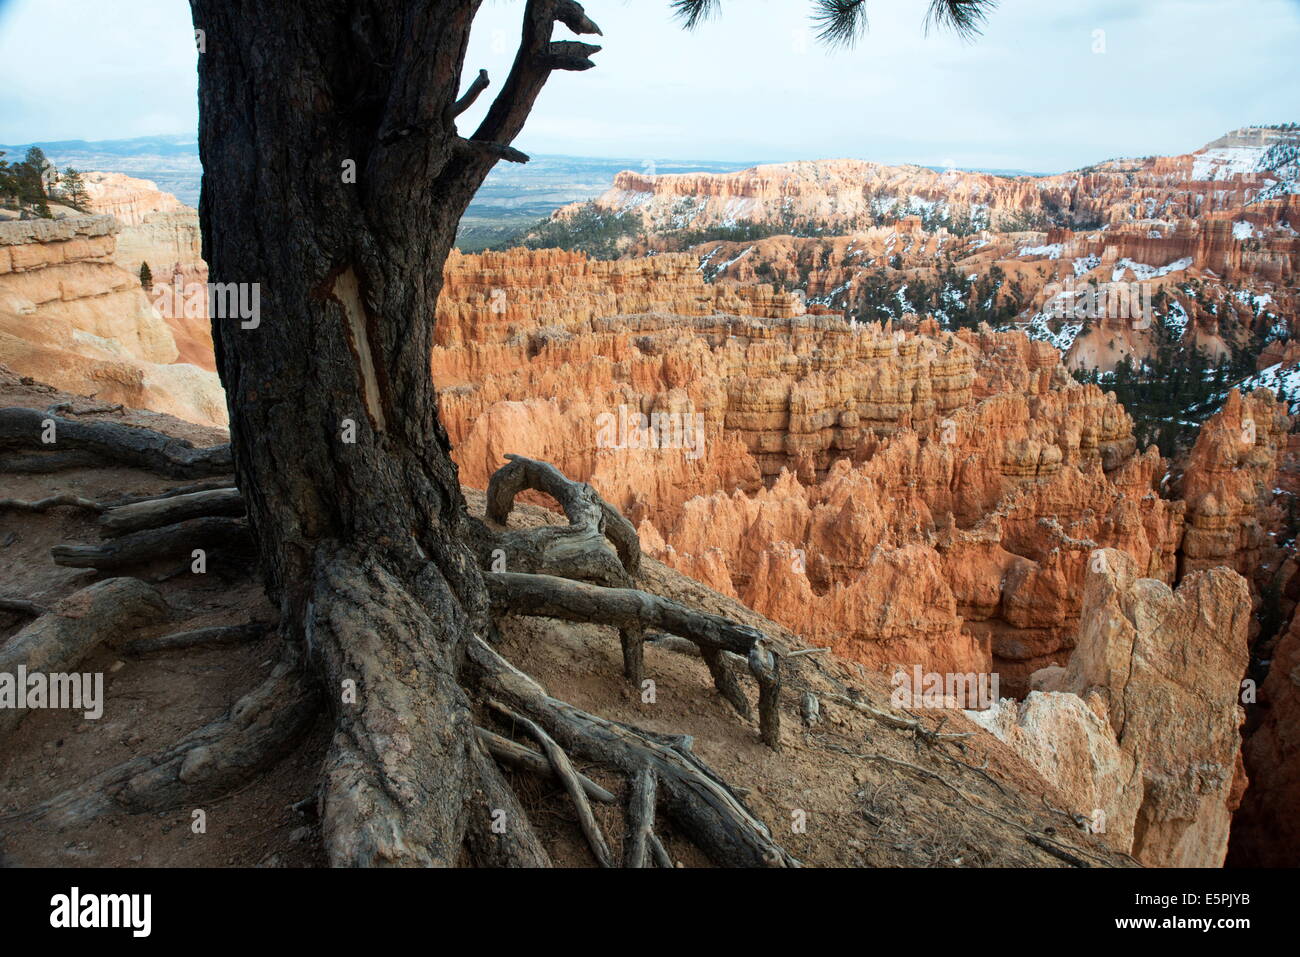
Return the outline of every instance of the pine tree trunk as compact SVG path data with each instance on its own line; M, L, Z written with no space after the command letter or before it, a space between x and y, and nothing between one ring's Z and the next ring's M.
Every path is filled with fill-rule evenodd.
M199 67L202 240L212 282L259 284L259 321L213 317L217 367L227 394L238 484L245 493L269 591L335 712L337 728L326 767L322 810L327 851L334 863L456 863L464 837L466 799L480 783L467 700L456 681L465 638L486 624L486 593L467 542L465 506L429 372L435 308L459 218L493 160L458 151L451 113L476 1L425 3L379 0L278 0L274 3L193 0L195 29L202 31Z
M636 674L644 630L628 609L652 611L711 656L740 655L760 685L760 735L773 749L779 746L778 669L759 632L622 587L594 593L568 579L631 586L641 558L634 528L588 486L570 481L547 464L518 459L498 472L488 493L495 522L504 522L517 491L541 488L564 504L570 526L498 533L468 515L437 408L429 367L442 270L463 211L495 161L528 159L510 147L552 70L588 70L597 45L550 39L557 21L582 35L600 32L575 0L527 0L516 62L472 137L459 136L454 120L488 83L483 72L457 100L469 29L480 0L191 0L200 44L200 151L204 172L200 208L204 254L214 283L258 284L259 316L212 316L217 365L226 390L235 468L271 597L280 607L286 653L279 669L224 716L166 751L118 766L31 812L67 823L114 807L148 811L216 792L278 757L314 699L324 696L335 723L318 799L326 854L341 865L546 864L548 856L475 727L476 718L530 728L578 807L597 861L612 862L565 749L637 777L652 772L669 815L718 863L781 866L795 863L735 793L690 752L690 738L663 736L605 720L552 697L487 645L491 611L563 616L622 628L628 674ZM492 544L503 545L522 574L492 574L491 590L480 567ZM745 715L749 707L729 671L721 669L717 688ZM319 695L294 679L308 673Z

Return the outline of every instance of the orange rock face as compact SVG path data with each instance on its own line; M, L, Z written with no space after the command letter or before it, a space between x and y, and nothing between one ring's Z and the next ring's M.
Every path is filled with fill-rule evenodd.
M1010 177L843 160L775 164L727 174L618 175L611 189L594 201L556 211L561 219L584 207L633 220L646 234L626 247L628 255L681 247L685 237L739 225L771 238L733 242L708 241L692 249L707 277L804 291L810 313L851 310L867 320L885 319L880 299L888 300L894 320L929 311L942 319L957 306L1007 307L1029 335L1051 341L1066 353L1067 367L1110 371L1126 357L1135 364L1154 355L1162 317L1181 346L1200 348L1216 361L1249 344L1251 337L1299 337L1297 283L1300 241L1292 226L1300 214L1300 166L1295 158L1300 133L1254 128L1236 131L1192 154L1112 161L1077 171L1046 177ZM1060 315L1064 296L1072 306L1083 289L1102 290L1104 307L1088 324ZM994 292L955 288L925 305L908 302L908 290L949 288L957 278L993 284ZM1156 309L1128 309L1122 284L1141 285L1139 296L1162 297Z
M1227 854L1230 822L1246 783L1241 768L1240 726L1245 715L1237 696L1248 656L1247 632L1252 603L1244 579L1223 567L1192 573L1175 589L1143 576L1127 552L1109 549L1096 552L1083 588L1084 613L1069 668L1040 677L1052 690L1035 690L1022 702L1005 701L974 719L1012 747L1070 798L1072 812L1080 815L1114 847L1131 853L1148 866L1219 867Z
M121 225L111 216L87 216L56 220L34 220L0 223L0 361L15 371L72 392L96 396L101 400L173 414L199 424L225 425L225 399L211 365L211 338L189 343L200 356L206 348L207 369L188 362L178 347L177 330L154 309L135 275L117 265L115 244Z
M1275 401L1269 390L1259 390L1243 397L1234 389L1222 409L1202 426L1177 490L1187 504L1187 526L1181 553L1181 574L1222 565L1235 569L1261 590L1279 567L1283 553L1271 532L1279 527L1281 517L1271 506L1278 473L1288 449L1292 420L1286 413L1286 405Z
M648 232L706 229L736 223L780 225L789 230L820 227L828 234L852 232L873 224L875 214L891 210L896 218L945 212L970 217L994 230L1014 228L1015 217L1029 214L1058 220L1063 224L1118 224L1141 218L1170 220L1201 217L1255 203L1278 203L1262 216L1275 222L1287 220L1292 196L1276 186L1292 172L1296 161L1280 154L1300 142L1300 133L1259 128L1232 133L1193 153L1178 156L1115 160L1058 175L1005 177L958 170L937 171L918 166L888 166L859 160L839 159L764 165L732 173L697 173L653 175L624 170L593 204L601 211L639 215ZM562 218L583 204L575 204L554 214Z
M595 270L638 269L620 279L639 302L670 303L685 290L699 304L697 275L669 262L584 264L570 254L523 253L459 258L440 307L440 342L458 343L435 351L432 372L442 388L442 413L465 483L481 486L509 451L540 457L591 483L639 524L648 549L667 562L854 660L877 667L919 664L938 671L1000 671L1006 691L1023 694L1032 671L1066 661L1075 631L1087 558L1099 546L1123 548L1155 579L1174 582L1183 508L1156 495L1164 464L1154 451L1138 455L1127 414L1100 388L1074 383L1050 346L1016 333L942 333L930 322L916 334L822 317L766 318L721 315L621 314L630 301L586 296L584 285ZM656 424L677 424L690 441L664 440ZM636 423L655 436L636 441ZM602 441L601 420L615 429Z

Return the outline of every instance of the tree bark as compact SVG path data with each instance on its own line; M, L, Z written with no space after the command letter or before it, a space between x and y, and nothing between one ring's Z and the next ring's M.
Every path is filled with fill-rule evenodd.
M454 128L463 61L478 0L276 0L192 0L195 29L203 32L199 71L202 243L212 282L258 284L258 321L212 317L216 361L227 395L235 468L271 595L289 637L304 644L306 666L322 685L337 725L325 768L321 815L328 856L334 864L455 864L465 841L468 796L499 791L500 780L485 781L467 695L457 681L467 636L487 633L488 606L484 584L471 549L469 521L429 372L436 304L459 220L480 182L514 137L551 69L576 67L541 62L555 20L577 7L571 0L530 0L524 15L524 48L481 133L466 141Z
M552 698L488 648L492 607L480 564L486 542L503 547L530 568L627 587L637 571L641 549L633 527L586 486L569 481L546 463L514 460L491 483L491 519L503 525L518 490L539 487L559 496L571 521L568 528L497 532L469 516L437 408L429 366L442 270L465 207L495 161L527 159L511 146L551 71L589 69L595 45L550 39L557 21L581 34L599 33L575 0L527 0L515 63L475 134L462 138L454 122L488 83L481 73L458 99L469 30L481 0L190 0L202 42L199 70L202 241L213 283L257 284L259 314L212 318L217 367L227 394L235 475L288 651L278 677L290 692L268 686L253 702L140 767L112 769L108 793L68 796L50 804L66 819L81 819L109 805L149 806L141 782L158 782L159 799L207 791L276 753L298 728L289 705L326 701L335 727L322 772L320 819L326 854L333 865L451 866L465 859L491 865L544 866L550 859L476 730L491 700L531 729L572 798L599 863L613 860L587 803L587 788L563 751L566 745L629 774L654 767L668 811L721 864L795 864L730 789L673 740L610 723ZM622 587L611 597L658 609L696 640L712 638L753 657L761 636ZM266 708L271 735L244 735L225 748L218 735ZM640 673L641 625L624 621L628 672ZM300 664L320 694L301 689L286 670ZM120 549L148 532L134 532L99 549ZM762 733L774 747L779 727L770 721ZM777 684L774 658L761 694Z

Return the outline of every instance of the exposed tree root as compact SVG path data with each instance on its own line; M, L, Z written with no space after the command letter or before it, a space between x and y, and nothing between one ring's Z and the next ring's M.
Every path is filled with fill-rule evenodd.
M941 733L937 730L932 731L926 728L919 719L913 717L905 718L874 708L868 703L833 693L827 693L822 696L827 700L852 709L867 716L878 723L895 730L905 731L913 733L917 741L932 746L941 741L962 739L974 736L972 732L950 733Z
M492 475L486 497L486 518L504 527L517 495L527 489L544 492L560 503L570 524L504 531L495 544L506 553L509 571L538 573L611 585L627 585L639 571L641 555L639 539L631 523L605 502L590 485L570 480L551 464L510 454L509 463ZM490 555L484 566L497 570L491 560ZM612 544L617 554L610 553L607 542Z
M0 450L0 473L25 474L42 474L78 468L91 468L104 466L105 460L92 453L83 451L11 452Z
M499 702L490 699L488 704L511 722L523 727L541 746L554 772L565 788L577 811L580 827L598 863L603 867L613 867L613 860L610 850L593 812L582 784L567 755L545 731L533 721L513 711Z
M544 575L500 573L485 575L493 608L500 612L636 628L653 627L679 635L697 643L721 694L744 716L748 717L748 703L720 653L731 652L745 657L760 687L761 736L768 747L779 748L779 672L775 656L763 648L764 635L755 629L719 617L695 611L670 600L634 589L607 588Z
M11 614L29 617L38 617L46 613L46 608L32 601L0 596L0 610Z
M159 528L199 517L242 517L245 513L245 505L238 489L232 487L150 499L107 509L99 520L102 537L112 538L139 531Z
M481 784L467 803L471 820L466 832L466 844L475 865L487 867L514 867L545 868L551 866L551 860L514 792L488 755L481 749L473 749L471 758ZM544 757L537 755L538 759L549 769L549 764Z
M566 751L613 767L632 777L647 768L654 772L663 794L665 808L674 821L715 862L724 866L793 866L798 863L773 840L770 832L745 806L742 800L690 752L689 739L674 738L600 718L549 696L537 682L514 667L480 639L470 641L470 660L477 672L480 684L492 697L535 721Z
M653 835L656 788L656 782L653 772L648 768L643 768L633 777L631 791L627 804L628 833L624 843L624 867L629 868L644 868L648 866L651 839Z
M51 556L55 564L70 567L116 570L166 558L189 557L194 549L247 549L252 543L247 524L243 519L223 517L205 517L192 519L161 528L132 532L98 545L58 545L51 549Z
M14 676L12 680L17 684L20 666L27 675L38 673L45 675L67 674L75 670L83 659L101 643L130 629L155 622L165 615L167 608L160 594L144 582L130 578L114 578L91 585L60 601L53 609L37 618L0 647L0 674ZM24 707L0 707L0 738L12 732L28 713Z
M207 480L191 482L172 488L160 493L126 496L103 503L106 508L117 508L122 506L161 500L200 492L231 488L230 478Z
M246 624L231 626L218 626L193 630L152 638L138 639L125 644L121 649L122 654L133 657L139 657L152 654L205 647L216 647L250 643L264 637L269 626L263 623L254 622Z
M476 731L481 743L485 746L492 757L513 767L529 771L540 776L550 777L554 776L554 767L543 755L487 729L479 727ZM614 803L618 800L615 795L584 775L578 773L577 778L585 793L590 799L603 803Z
M0 499L0 511L8 510L34 512L44 512L57 507L67 507L99 512L105 511L106 505L82 497L70 494L56 494L42 499L29 501L9 498Z
M74 415L110 414L124 412L124 405L120 403L115 404L104 402L94 404L78 409L72 401L62 401L47 407L47 413L54 414L64 413Z
M234 467L229 445L198 449L187 441L151 430L112 422L86 422L59 417L39 410L26 408L0 408L0 451L24 450L30 454L3 463L5 470L39 471L43 462L52 470L105 461L144 469L173 477L189 478L230 473Z
M491 478L486 499L486 518L504 527L517 494L527 489L545 492L561 505L570 524L506 531L480 548L504 551L510 571L501 570L490 553L483 558L494 611L618 626L626 678L639 688L644 673L643 650L646 629L653 627L695 642L719 692L746 721L751 717L750 703L724 659L727 652L742 657L759 684L760 737L770 748L779 749L779 659L765 646L762 632L716 616L696 612L670 600L629 587L640 570L641 552L636 529L588 484L573 482L551 464L513 455ZM601 588L585 582L621 587Z
M223 796L284 757L319 714L319 693L302 678L296 649L286 644L281 661L258 687L234 703L226 714L158 753L139 756L96 775L79 786L0 821L0 828L37 820L58 827L76 826L113 811L136 813L195 807Z
M447 573L424 558L418 545L358 552L325 544L316 549L301 644L291 641L272 675L222 717L160 752L132 759L1 824L39 820L64 828L111 811L141 812L200 805L242 785L286 754L327 702L336 722L318 795L325 854L334 865L451 865L463 861L502 866L548 866L550 859L495 761L557 779L565 787L597 863L611 867L615 860L589 802L614 803L617 796L575 770L569 754L618 770L629 778L628 834L623 857L627 866L675 866L655 829L656 804L714 861L725 866L796 866L735 792L692 754L690 738L657 734L592 715L552 697L483 641L448 585ZM639 680L646 627L681 635L699 650L722 694L744 715L751 709L730 664L732 654L743 659L760 683L760 721L765 742L777 744L779 672L761 632L629 587L607 587L548 574L485 573L494 611L610 624L620 629L628 678ZM512 566L557 571L620 586L631 584L641 556L634 529L588 486L570 482L547 464L516 458L493 479L489 517L503 524L517 493L538 487L561 500L573 525L504 532L489 543L504 549ZM107 568L248 540L237 490L224 489L178 494L112 508L102 522L111 540L96 546L60 546L53 551L60 564ZM124 651L137 655L253 640L261 625L203 629L133 642ZM539 742L540 753L476 725L476 702Z

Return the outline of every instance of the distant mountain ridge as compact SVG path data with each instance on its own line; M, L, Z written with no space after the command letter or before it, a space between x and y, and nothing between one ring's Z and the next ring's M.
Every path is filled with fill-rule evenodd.
M567 207L554 214L557 220L581 217L632 221L624 232L670 237L682 233L698 242L708 238L761 238L726 235L733 231L755 230L800 236L845 234L916 215L927 229L944 227L961 236L988 229L1096 228L1131 220L1192 218L1300 191L1300 131L1290 124L1282 127L1247 127L1236 130L1189 154L1106 161L1056 175L1011 177L953 169L941 171L918 165L889 165L854 159L805 160L756 166L725 174L651 174L629 170L620 171L607 191L592 201ZM1196 184L1223 183L1212 190Z

